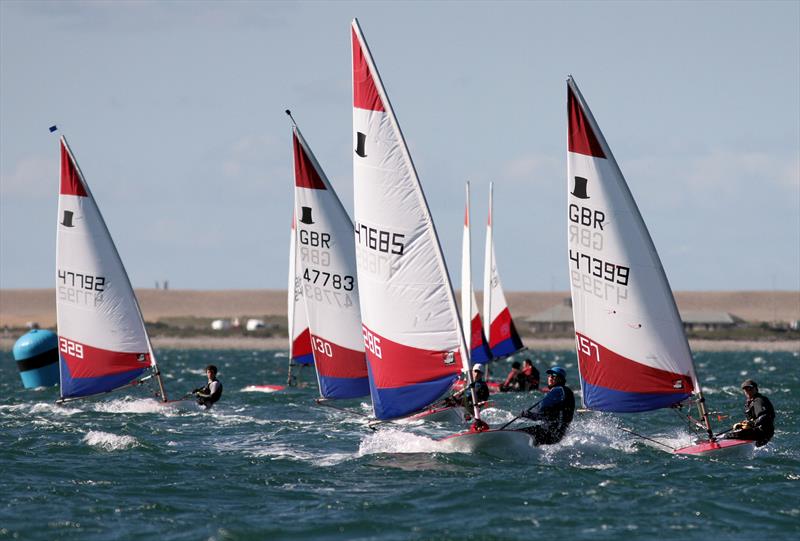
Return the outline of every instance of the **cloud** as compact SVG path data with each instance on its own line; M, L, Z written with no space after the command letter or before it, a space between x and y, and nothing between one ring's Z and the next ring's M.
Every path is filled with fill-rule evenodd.
M713 150L708 154L690 159L686 177L693 188L706 191L717 191L728 188L745 190L749 187L767 184L788 192L796 192L800 184L800 162L797 156L786 158L762 152L735 152L727 150Z
M58 165L55 160L37 156L27 156L17 161L11 173L0 172L0 194L3 198L10 197L18 197L32 199L51 197L56 193L58 180Z
M514 159L505 163L502 167L503 174L510 180L539 182L543 179L561 178L564 174L563 169L563 161L552 156L548 156L532 154L528 154Z

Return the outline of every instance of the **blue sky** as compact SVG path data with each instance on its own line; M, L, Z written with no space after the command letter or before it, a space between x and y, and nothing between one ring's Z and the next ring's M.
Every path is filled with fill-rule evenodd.
M474 274L480 281L488 183L495 181L495 230L498 265L507 290L567 290L566 217L566 75L574 75L624 172L675 290L800 289L800 3L796 2L297 2L20 2L0 1L0 288L53 286L58 174L57 138L46 130L54 122L67 137L102 211L135 287L148 287L167 278L174 289L285 288L293 185L290 124L283 112L288 106L348 210L352 209L350 19L358 16L416 163L454 279L458 281L464 180L472 182Z

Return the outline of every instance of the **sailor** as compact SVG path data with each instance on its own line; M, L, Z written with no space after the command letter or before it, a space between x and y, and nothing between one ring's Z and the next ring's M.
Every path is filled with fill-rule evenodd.
M744 408L746 419L734 425L733 430L725 435L725 439L732 439L755 440L757 448L766 445L774 435L775 410L769 399L759 392L757 383L751 379L747 379L740 385L746 397Z
M208 409L221 398L223 388L221 382L216 377L218 371L216 365L208 365L206 369L206 373L208 380L207 384L203 387L197 388L191 392L196 395L198 405L202 406Z
M524 376L522 377L522 373L521 364L517 361L512 362L512 368L504 382L500 386L500 391L504 392L525 390L520 388L521 379L524 382Z
M520 412L519 416L541 422L521 429L533 436L536 445L557 443L563 438L573 418L575 407L575 402L572 390L566 386L566 371L561 366L555 366L547 370L549 392L542 400L527 410Z
M539 387L540 375L539 371L533 365L532 361L529 359L524 359L524 366L522 370L522 377L524 378L524 382L522 390L528 391L533 390L538 390Z
M474 387L475 391L475 396L479 405L488 401L490 392L487 384L483 379L483 364L477 363L472 367L473 379L473 383L466 387L461 391L444 400L444 405L449 406L460 405L468 409L472 409L472 396L470 389Z

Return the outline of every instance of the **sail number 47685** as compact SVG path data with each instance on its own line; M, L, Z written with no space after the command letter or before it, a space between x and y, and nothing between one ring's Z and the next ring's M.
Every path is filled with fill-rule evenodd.
M83 345L72 341L67 339L63 337L59 337L60 351L69 355L79 358L83 358L84 356Z
M365 327L362 327L363 336L364 340L365 348L371 352L379 358L382 358L382 351L380 343L380 337L376 336L372 333Z
M362 224L356 223L354 229L357 244L363 245L370 249L385 253L397 255L403 255L404 251L404 234L391 232L366 226Z

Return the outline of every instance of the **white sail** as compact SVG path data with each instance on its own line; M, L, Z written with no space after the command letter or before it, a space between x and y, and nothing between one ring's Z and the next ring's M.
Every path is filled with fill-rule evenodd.
M465 207L464 226L462 238L462 257L461 280L461 308L462 326L468 346L467 351L471 350L473 338L471 330L472 328L472 319L474 296L472 289L471 254L470 200L470 196L469 181L465 186Z
M489 206L486 234L484 276L484 297L483 301L484 321L484 331L488 340L492 355L496 357L502 357L511 355L524 347L514 324L504 293L496 263L493 240L493 183L490 183Z
M463 363L468 361L453 292L430 213L406 144L358 23L354 20L352 26L353 66L354 219L360 301L375 416L382 419L398 417L417 411L437 399L449 389L461 367L457 357L460 352Z
M295 176L295 213L297 220L298 261L312 348L321 395L326 398L352 398L370 395L362 333L356 270L356 258L352 223L334 190L296 125L293 129L293 145Z
M690 351L670 287L650 236L626 182L600 130L574 81L568 78L568 237L570 278L578 355L582 379L584 402L590 408L608 411L640 411L670 406L690 395L693 389L699 391Z
M138 303L124 267L101 214L65 138L60 140L61 173L59 197L56 260L56 301L61 373L61 398L73 398L106 392L133 382L145 371L157 367Z

